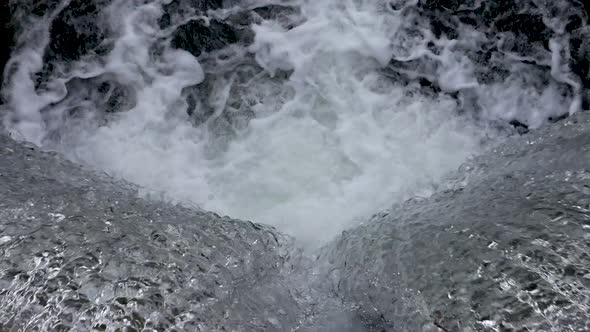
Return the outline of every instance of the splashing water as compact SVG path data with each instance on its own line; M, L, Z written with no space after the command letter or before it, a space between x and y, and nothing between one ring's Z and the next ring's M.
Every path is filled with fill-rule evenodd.
M518 28L503 30L495 20L496 35L447 15L442 8L433 9L415 1L328 0L324 1L226 1L221 4L190 1L116 1L84 5L63 1L38 16L30 3L18 3L20 17L27 17L5 74L4 96L11 111L4 122L14 136L64 153L71 158L143 186L144 193L229 215L272 225L298 238L304 245L316 246L378 210L416 195L429 195L449 172L495 139L507 135L505 124L512 120L532 128L581 108L583 83L570 69L569 34L562 23L563 11L532 9L541 19L548 46L528 35L530 45L520 45ZM87 40L75 51L64 50L68 28ZM491 7L476 1L454 8L466 12ZM432 12L454 25L443 34L435 23Z

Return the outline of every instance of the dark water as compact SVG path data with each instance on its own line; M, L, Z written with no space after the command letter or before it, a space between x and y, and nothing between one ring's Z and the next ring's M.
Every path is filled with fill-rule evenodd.
M1 114L4 133L0 142L0 331L284 330L467 331L588 331L589 198L587 111L590 103L590 8L584 1L469 1L399 0L386 1L164 0L22 1L0 3ZM271 226L218 216L226 215Z

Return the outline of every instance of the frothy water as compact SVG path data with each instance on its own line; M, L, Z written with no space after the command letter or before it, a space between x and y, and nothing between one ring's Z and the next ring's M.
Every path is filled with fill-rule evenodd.
M570 69L569 35L559 10L538 11L551 42L547 44L532 42L524 50L515 31L494 34L452 19L453 31L445 34L433 28L433 20L418 1L327 0L323 1L226 1L221 4L156 0L96 3L85 16L70 10L76 4L64 1L38 16L23 2L20 16L27 17L5 74L4 96L9 113L4 123L14 136L65 153L68 157L143 186L145 194L241 218L269 224L299 239L304 245L315 246L379 210L416 195L425 196L433 192L448 173L489 144L510 133L510 120L531 128L583 108L582 83ZM51 40L58 19L76 28L77 34L90 40L81 53L65 57ZM207 28L227 39L220 46L208 39ZM485 5L477 1L456 10L474 10ZM193 48L183 46L183 38L193 38ZM178 30L189 31L179 37Z

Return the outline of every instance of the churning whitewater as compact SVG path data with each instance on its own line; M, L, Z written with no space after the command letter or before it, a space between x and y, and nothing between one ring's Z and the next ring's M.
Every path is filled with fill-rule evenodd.
M590 114L590 58L590 2L579 0L10 0L0 3L0 84L0 331L350 331L437 332L590 331Z
M490 144L519 130L537 126L581 109L583 101L582 81L571 71L570 20L587 21L581 3L534 1L529 4L489 4L481 1L451 2L445 6L436 2L351 0L245 1L204 2L191 0L105 1L88 2L64 1L57 3L12 1L19 31L12 56L5 70L3 96L10 111L3 124L15 138L62 152L71 159L140 185L145 195L272 225L300 240L302 244L316 246L381 209L415 196L428 196L444 183L444 176ZM532 33L507 21L530 18ZM72 46L71 37L81 40Z

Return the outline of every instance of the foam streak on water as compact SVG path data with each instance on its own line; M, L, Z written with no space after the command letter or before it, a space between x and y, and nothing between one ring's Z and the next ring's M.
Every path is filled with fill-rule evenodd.
M539 127L548 117L580 109L580 84L563 63L565 54L557 39L545 50L531 49L525 62L508 47L501 52L507 72L501 80L485 82L479 73L487 65L478 63L471 55L489 41L489 35L459 23L455 37L438 36L415 8L417 1L326 0L316 1L306 0L274 3L274 15L254 15L253 9L269 8L270 2L259 0L213 8L207 11L182 10L192 3L181 1L114 1L93 17L103 26L104 41L94 48L107 51L92 51L74 60L55 62L48 75L37 75L46 63L49 24L68 2L36 20L28 34L36 33L36 40L24 34L22 47L15 51L5 95L12 112L5 122L15 136L63 151L71 158L144 186L145 192L217 212L273 225L310 245L316 245L382 208L416 195L428 195L442 180L444 175L481 150L483 142L498 135L493 122L516 120ZM209 22L222 20L242 33L240 42L196 55L169 45L175 30L188 22ZM531 70L530 63L545 63L550 69L540 73ZM426 79L438 88L429 90L418 84L418 78ZM544 75L549 77L546 83L537 86L530 83ZM113 97L123 111L113 112ZM160 24L164 16L170 21L167 27Z

